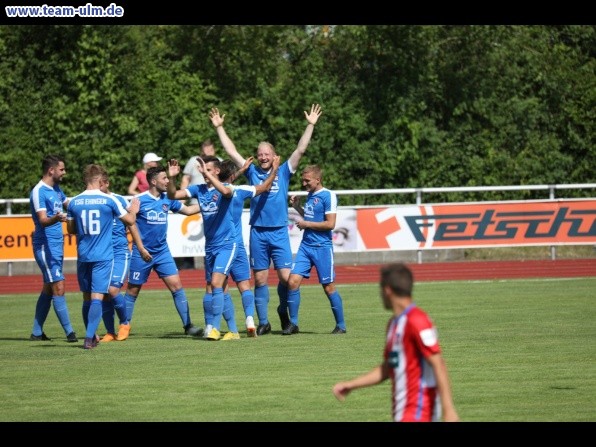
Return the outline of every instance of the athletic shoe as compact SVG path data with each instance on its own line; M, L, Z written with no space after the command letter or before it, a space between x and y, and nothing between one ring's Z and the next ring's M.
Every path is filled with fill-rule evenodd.
M51 341L51 338L47 337L47 335L46 334L42 332L42 334L38 336L37 336L33 334L30 335L30 341Z
M267 334L271 332L271 327L270 323L265 323L267 324L259 324L256 331L257 335L260 336Z
M299 327L290 322L286 329L282 331L282 335L288 335L295 334L299 333Z
M220 339L221 338L220 331L213 327L207 336L207 340L216 341Z
M74 331L70 333L69 333L66 338L67 338L67 342L71 343L78 342L78 340L75 332Z
M343 329L337 326L336 326L332 332L330 333L333 334L344 334L346 333L346 329Z
M116 339L118 341L122 341L126 340L129 336L131 328L131 327L130 323L126 324L120 324L118 329L118 333Z
M100 342L104 342L102 343L116 341L117 339L117 338L116 334L110 333L106 333L100 340Z
M281 310L281 306L277 306L277 312L281 322L281 327L283 332L287 327L288 327L291 322L287 312L282 312Z
M97 341L95 336L93 337L86 337L84 340L83 349L92 349L96 347L97 345Z
M193 324L190 324L184 327L185 333L187 335L195 336L199 337L202 336L204 332L202 328L194 326Z
M239 340L240 338L240 336L238 332L228 332L223 336L222 341L235 340Z
M210 333L213 328L214 327L210 324L207 324L204 331L203 336L204 339L207 339L208 334Z
M248 316L246 319L247 337L248 337L252 338L257 336L255 324L254 326L254 320L252 316Z

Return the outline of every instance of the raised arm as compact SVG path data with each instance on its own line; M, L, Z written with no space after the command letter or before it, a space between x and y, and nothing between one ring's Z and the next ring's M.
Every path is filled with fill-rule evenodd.
M208 179L211 184L225 197L229 198L233 196L234 191L233 186L227 186L222 183L218 178L218 176L207 170L206 165L202 158L198 157L197 159L199 172L204 176L204 178Z
M272 169L269 175L265 181L261 184L255 186L256 191L255 196L270 190L274 180L277 175L278 170L281 162L281 157L278 155L274 155L272 162Z
M170 159L168 162L168 167L167 174L169 181L167 187L167 195L170 200L179 200L188 198L186 190L176 190L176 178L180 171L180 165L176 159Z
M229 181L231 183L232 183L242 175L249 168L252 163L254 159L254 157L248 157L245 161L243 166L238 169L231 177Z
M234 144L227 134L223 127L225 115L226 114L220 115L218 108L212 108L209 114L211 121L215 128L221 143L229 157L237 165L235 166L241 167L245 164L245 160L243 156L239 154Z
M313 104L311 107L310 113L304 112L306 118L308 123L304 132L298 143L297 147L288 160L289 164L293 171L296 171L300 161L306 150L311 139L315 124L316 124L322 112L319 104Z

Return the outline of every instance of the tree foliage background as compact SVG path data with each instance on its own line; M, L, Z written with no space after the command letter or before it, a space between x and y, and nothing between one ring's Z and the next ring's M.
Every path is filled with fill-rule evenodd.
M207 117L211 106L225 113L225 128L243 156L252 155L259 141L270 140L285 159L292 153L306 125L304 111L319 102L324 110L301 165L317 163L325 169L324 185L332 189L381 189L385 188L595 183L596 27L587 25L335 25L52 25L0 26L0 198L26 197L41 175L41 158L50 152L66 156L67 176L61 186L69 196L82 191L82 168L93 161L107 166L114 191L123 194L146 151L184 162L198 152L202 139L219 140ZM508 193L491 192L473 195L443 194L429 201L508 199ZM342 204L403 202L411 199L404 196L342 197ZM567 197L591 195L594 191L568 190ZM534 198L534 192L516 192L516 199ZM298 174L292 180L291 190L300 190Z

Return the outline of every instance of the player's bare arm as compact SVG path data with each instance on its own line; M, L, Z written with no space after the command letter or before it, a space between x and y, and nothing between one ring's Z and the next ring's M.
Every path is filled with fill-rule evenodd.
M223 196L228 198L232 196L234 191L232 186L227 186L222 183L219 179L216 173L212 172L211 170L203 160L200 156L197 160L198 160L198 167L199 171L209 183L219 191Z
M186 199L187 195L186 190L176 190L176 178L180 171L180 166L177 159L170 159L168 162L167 176L169 180L167 187L167 195L170 200L179 200Z
M272 162L272 168L270 173L266 180L260 185L255 185L255 189L256 191L255 195L258 195L262 193L270 190L277 175L278 170L281 162L281 157L278 155L274 155Z
M209 113L210 120L216 129L216 131L224 149L232 161L239 167L243 167L245 160L239 153L236 148L234 144L227 134L223 126L224 122L225 114L221 115L217 108L212 108Z
M310 112L304 111L304 113L308 123L304 132L298 143L296 148L289 159L289 163L293 171L295 171L310 142L315 126L322 112L321 108L319 104L313 104L311 107Z

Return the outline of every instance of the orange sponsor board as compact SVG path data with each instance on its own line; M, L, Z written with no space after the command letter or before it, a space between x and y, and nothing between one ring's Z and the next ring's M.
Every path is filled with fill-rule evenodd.
M596 200L581 200L494 202L467 204L458 204L403 206L384 208L357 209L357 228L362 245L358 249L410 250L479 247L546 245L576 245L596 243Z
M0 261L29 261L34 260L32 241L32 235L34 231L34 226L33 221L30 215L14 215L10 216L0 216ZM65 259L77 259L76 243L76 239L74 235L68 235L65 222L63 223L64 245L64 255Z

